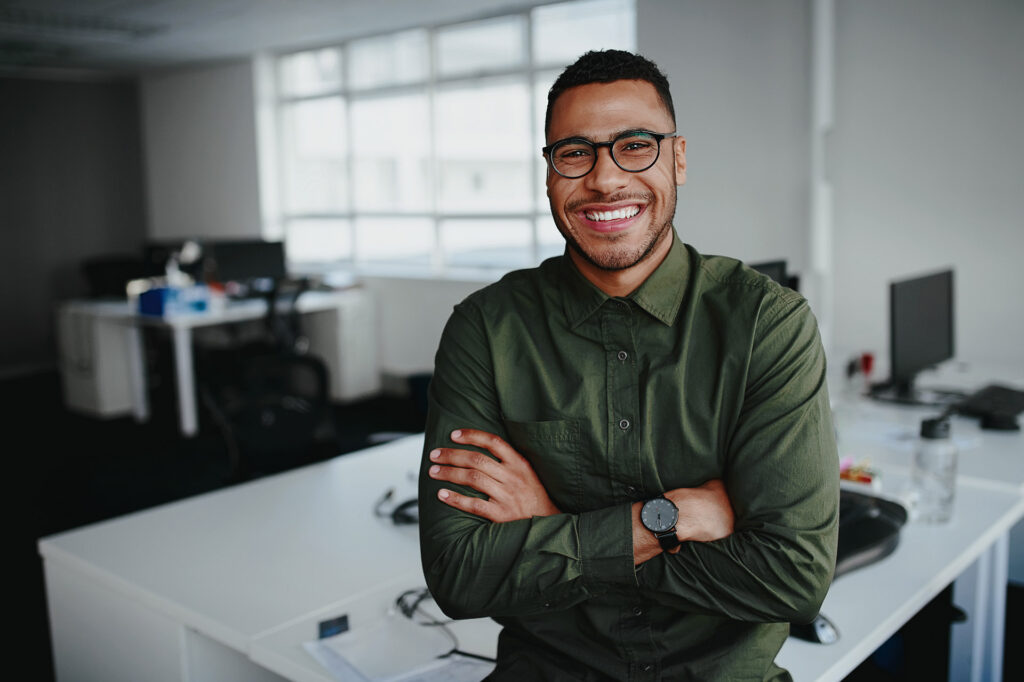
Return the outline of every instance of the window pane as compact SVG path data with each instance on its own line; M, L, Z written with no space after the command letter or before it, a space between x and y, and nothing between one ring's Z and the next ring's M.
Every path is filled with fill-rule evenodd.
M457 266L516 268L532 265L531 241L532 221L511 219L504 220L453 219L441 221L441 240L446 266Z
M319 50L296 53L282 57L279 61L280 92L287 96L296 96L316 94L340 88L342 84L342 62L340 48L328 48Z
M427 212L431 205L431 176L428 101L426 93L353 100L351 106L354 163L353 168L354 193L353 201L357 210L412 211Z
M546 176L548 165L540 150L546 145L546 138L544 125L545 121L547 104L547 93L561 71L548 71L537 73L534 83L534 99L535 135L533 146L537 171L535 176L537 184L534 191L535 203L535 211L546 212L549 207L546 191Z
M533 49L535 61L540 64L570 63L588 50L611 49L635 50L636 38L634 0L589 0L584 2L572 2L538 7L533 10Z
M452 87L440 91L436 98L436 135L441 207L441 212L527 212L532 203L531 178L532 138L529 121L530 111L527 86L525 81L491 80L478 87Z
M561 234L558 230L550 213L544 215L538 216L535 222L539 249L539 260L543 260L550 257L563 254L565 247L565 241Z
M292 219L286 224L286 250L290 261L311 263L345 261L352 262L352 230L350 221L342 219Z
M439 30L437 34L437 68L440 76L447 76L471 73L488 69L516 67L525 63L525 18L521 16L513 16L457 25Z
M346 180L347 174L345 127L345 105L341 98L334 97L290 103L284 109L285 165L285 192L287 209L292 212L314 212L346 209L348 201Z
M426 30L412 30L386 36L355 41L350 44L348 56L348 80L350 87L354 89L415 83L426 80L428 73L428 43Z
M362 264L379 263L411 265L429 267L433 259L434 233L434 221L428 218L360 218L356 220L357 260Z

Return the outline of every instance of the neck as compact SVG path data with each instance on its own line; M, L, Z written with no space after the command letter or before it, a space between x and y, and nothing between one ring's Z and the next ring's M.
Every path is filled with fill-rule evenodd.
M625 297L637 289L660 265L671 249L674 231L669 228L655 247L643 259L632 266L619 270L605 270L590 263L573 248L568 249L569 257L583 276L607 295L613 297Z

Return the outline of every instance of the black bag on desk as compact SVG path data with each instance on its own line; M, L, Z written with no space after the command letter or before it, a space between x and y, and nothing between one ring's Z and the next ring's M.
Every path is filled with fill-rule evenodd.
M907 510L897 502L866 493L841 488L837 560L834 577L873 563L891 554L898 546L901 528L908 520Z

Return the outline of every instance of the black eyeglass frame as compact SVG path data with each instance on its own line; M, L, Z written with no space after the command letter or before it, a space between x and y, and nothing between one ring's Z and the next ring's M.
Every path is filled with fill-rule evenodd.
M593 170L597 162L598 151L604 147L608 148L609 155L614 163L623 171L633 173L643 172L654 166L660 158L660 143L667 138L674 138L679 135L674 131L670 133L658 133L644 129L632 129L621 133L611 140L606 142L595 142L580 136L575 136L558 140L542 148L541 150L551 169L560 176L569 179L578 179L587 175ZM614 146L619 140L638 134L648 135L655 139L657 147L656 155L650 164L643 168L634 170L623 167L616 158L614 152ZM576 142L583 143L591 147L594 152L591 165L586 171L578 175L568 175L558 170L552 158L551 151L557 147L570 142Z

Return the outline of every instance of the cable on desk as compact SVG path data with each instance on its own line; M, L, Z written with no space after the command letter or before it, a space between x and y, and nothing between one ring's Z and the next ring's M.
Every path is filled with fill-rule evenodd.
M384 506L391 500L395 492L395 488L389 488L378 500L375 505L374 512L377 517L390 517L395 525L410 525L418 523L418 498L412 498L402 502L389 511L384 510Z
M448 626L452 621L451 619L443 621L436 619L421 607L422 602L431 597L427 588L405 590L396 600L396 605L403 615L415 622L414 617L418 612L425 620L416 624L431 627L439 627L452 642L452 648L447 652L438 656L439 659L457 655L489 662L496 662L496 659L465 651L459 649L458 639Z

